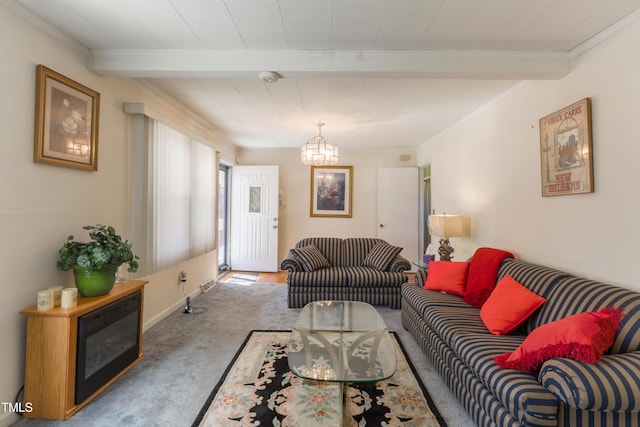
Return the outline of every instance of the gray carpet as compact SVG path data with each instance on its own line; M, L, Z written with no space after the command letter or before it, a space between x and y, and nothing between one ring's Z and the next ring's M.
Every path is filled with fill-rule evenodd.
M139 363L84 408L66 421L34 420L22 419L12 426L118 426L171 427L190 426L207 398L250 330L255 329L291 329L300 310L287 308L286 285L262 284L243 285L235 283L218 283L213 289L191 300L195 313L183 314L181 310L173 313L145 333L143 339L143 358ZM428 361L413 337L402 328L400 310L378 307L388 329L398 333L414 365L446 422L453 427L474 426L471 420Z

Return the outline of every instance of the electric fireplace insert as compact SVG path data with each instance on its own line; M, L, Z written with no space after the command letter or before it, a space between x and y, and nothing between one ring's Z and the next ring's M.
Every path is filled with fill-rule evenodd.
M106 306L78 318L75 403L80 404L139 357L141 310L142 293L138 291Z

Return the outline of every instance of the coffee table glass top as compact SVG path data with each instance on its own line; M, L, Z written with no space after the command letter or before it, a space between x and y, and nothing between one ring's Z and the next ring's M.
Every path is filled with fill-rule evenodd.
M393 375L396 369L395 347L384 322L375 308L366 303L346 301L316 301L306 305L301 311L292 332L289 344L288 361L291 371L301 377L309 379L342 382L372 382L386 379Z

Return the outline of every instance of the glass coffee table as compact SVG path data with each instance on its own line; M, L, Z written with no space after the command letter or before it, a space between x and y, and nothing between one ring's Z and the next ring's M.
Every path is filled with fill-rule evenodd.
M396 357L394 344L383 320L375 308L366 303L349 301L316 301L308 304L301 310L288 343L288 362L290 370L301 378L318 381L328 381L342 383L343 419L346 419L346 392L349 383L374 382L390 378L396 371Z

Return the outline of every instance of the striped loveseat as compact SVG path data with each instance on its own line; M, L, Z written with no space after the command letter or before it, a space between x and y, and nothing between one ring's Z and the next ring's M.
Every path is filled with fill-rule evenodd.
M640 293L574 276L559 271L508 258L500 264L497 281L508 274L521 284L547 300L516 333L500 336L490 335L479 316L479 309L466 304L461 297L423 289L425 274L416 274L416 284L404 284L402 290L402 323L415 337L428 357L478 426L640 426ZM515 350L529 333L540 326L573 314L598 310L610 306L623 309L624 315L612 346L598 362L591 365L570 359L558 358L549 360L534 374L498 367L494 361L495 356Z
M312 301L325 300L346 300L366 302L373 305L386 305L399 310L401 301L401 285L407 281L407 276L403 273L411 268L411 264L399 254L388 257L388 263L384 262L376 268L369 261L376 253L381 256L373 257L378 263L388 254L387 249L394 248L381 239L371 238L350 238L314 237L300 240L281 263L281 270L288 270L288 307L299 308ZM318 268L310 267L298 258L294 250L315 247L326 261L325 266Z

